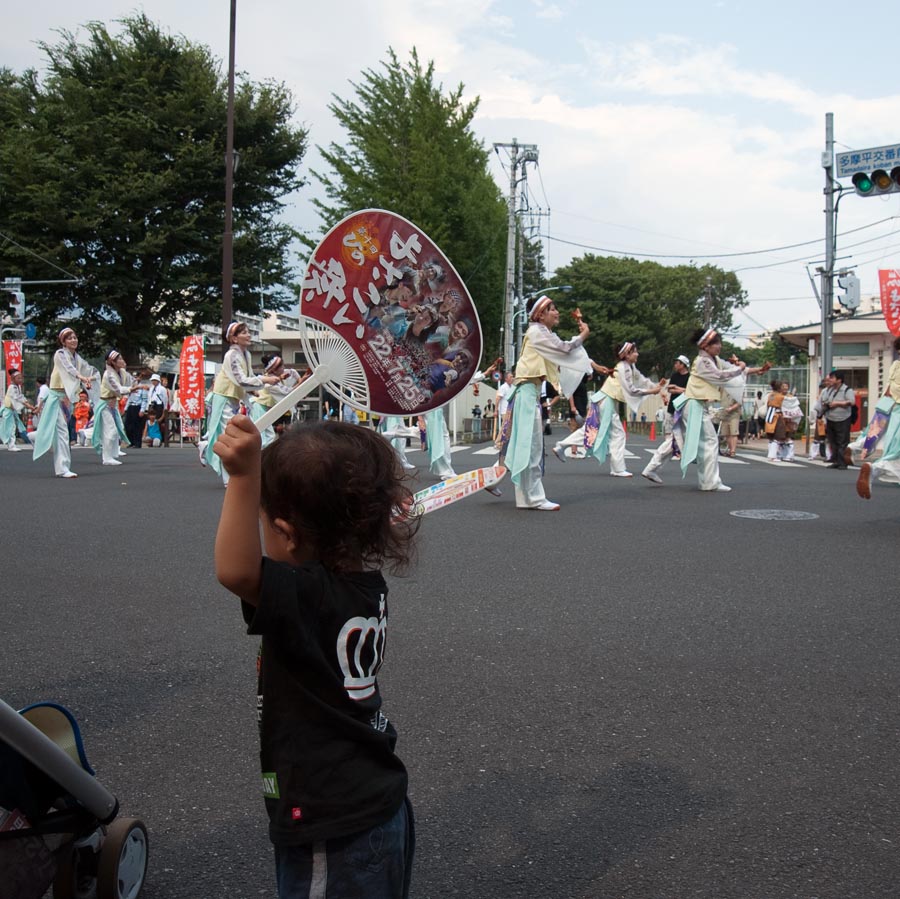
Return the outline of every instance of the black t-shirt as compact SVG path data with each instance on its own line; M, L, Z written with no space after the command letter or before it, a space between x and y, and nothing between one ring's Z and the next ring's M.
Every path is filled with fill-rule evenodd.
M690 376L690 371L683 374L673 371L670 377L669 382L670 385L684 388L686 387ZM682 394L674 394L670 396L670 400L668 404L668 411L674 415L675 410L674 401L676 397Z
M334 573L316 562L294 567L264 558L260 606L243 606L249 633L262 635L259 670L259 716L263 789L270 822L270 839L277 845L298 845L361 832L389 820L402 804L407 792L407 773L394 751L396 731L381 711L382 701L376 676L384 657L387 629L386 585L380 572Z
M586 374L572 393L572 397L573 403L578 414L585 418L587 413L588 395L587 385L588 383L588 377ZM573 417L570 412L570 417Z

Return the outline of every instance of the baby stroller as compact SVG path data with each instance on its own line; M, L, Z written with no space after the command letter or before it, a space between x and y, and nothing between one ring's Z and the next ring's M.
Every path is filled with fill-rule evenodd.
M144 824L136 818L117 818L118 801L96 781L86 758L77 722L68 710L51 702L32 705L18 713L0 699L0 897L13 899L41 899L51 884L53 899L136 899L145 883L148 855L148 836Z

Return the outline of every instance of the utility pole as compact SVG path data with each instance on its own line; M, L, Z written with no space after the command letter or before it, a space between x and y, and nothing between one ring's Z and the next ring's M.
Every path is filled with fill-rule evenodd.
M712 305L712 285L710 276L706 276L705 298L704 307L704 326L707 330L711 327Z
M517 190L520 179L519 173L520 169L524 172L525 163L538 161L538 150L536 145L519 144L515 137L510 144L497 143L493 144L495 151L501 148L508 149L510 156L510 176L508 200L508 223L506 285L500 338L501 352L508 367L516 356L517 344L515 333L515 315L517 310L516 275Z
M236 0L231 0L230 12L229 62L226 125L225 183L225 222L223 240L222 311L222 345L223 357L228 348L224 333L233 317L233 193L234 167L234 111Z
M819 356L820 360L819 382L830 373L832 366L832 336L834 253L834 204L835 183L833 177L834 157L833 112L826 115L826 139L825 150L822 155L822 166L825 171L825 185L824 192L826 201L825 262L824 268L820 270L821 278L821 332Z

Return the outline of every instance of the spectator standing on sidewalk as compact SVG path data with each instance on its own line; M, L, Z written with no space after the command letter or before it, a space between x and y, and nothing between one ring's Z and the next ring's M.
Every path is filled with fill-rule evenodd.
M147 385L147 379L150 372L146 369L141 369L137 378L138 389L130 393L125 404L123 417L125 431L131 448L141 448L144 425L148 404L149 391Z
M845 471L848 467L844 455L850 443L851 417L851 409L855 402L855 392L845 385L845 374L841 371L832 371L827 379L827 386L820 396L817 406L817 412L824 415L826 422L826 439L830 449L832 462L829 467Z

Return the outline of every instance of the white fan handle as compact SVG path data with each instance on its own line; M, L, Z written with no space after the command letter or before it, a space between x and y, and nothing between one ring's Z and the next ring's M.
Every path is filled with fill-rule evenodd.
M262 432L279 418L294 407L297 403L319 386L331 378L331 366L326 363L318 366L312 375L301 383L262 415L255 423L259 431Z

